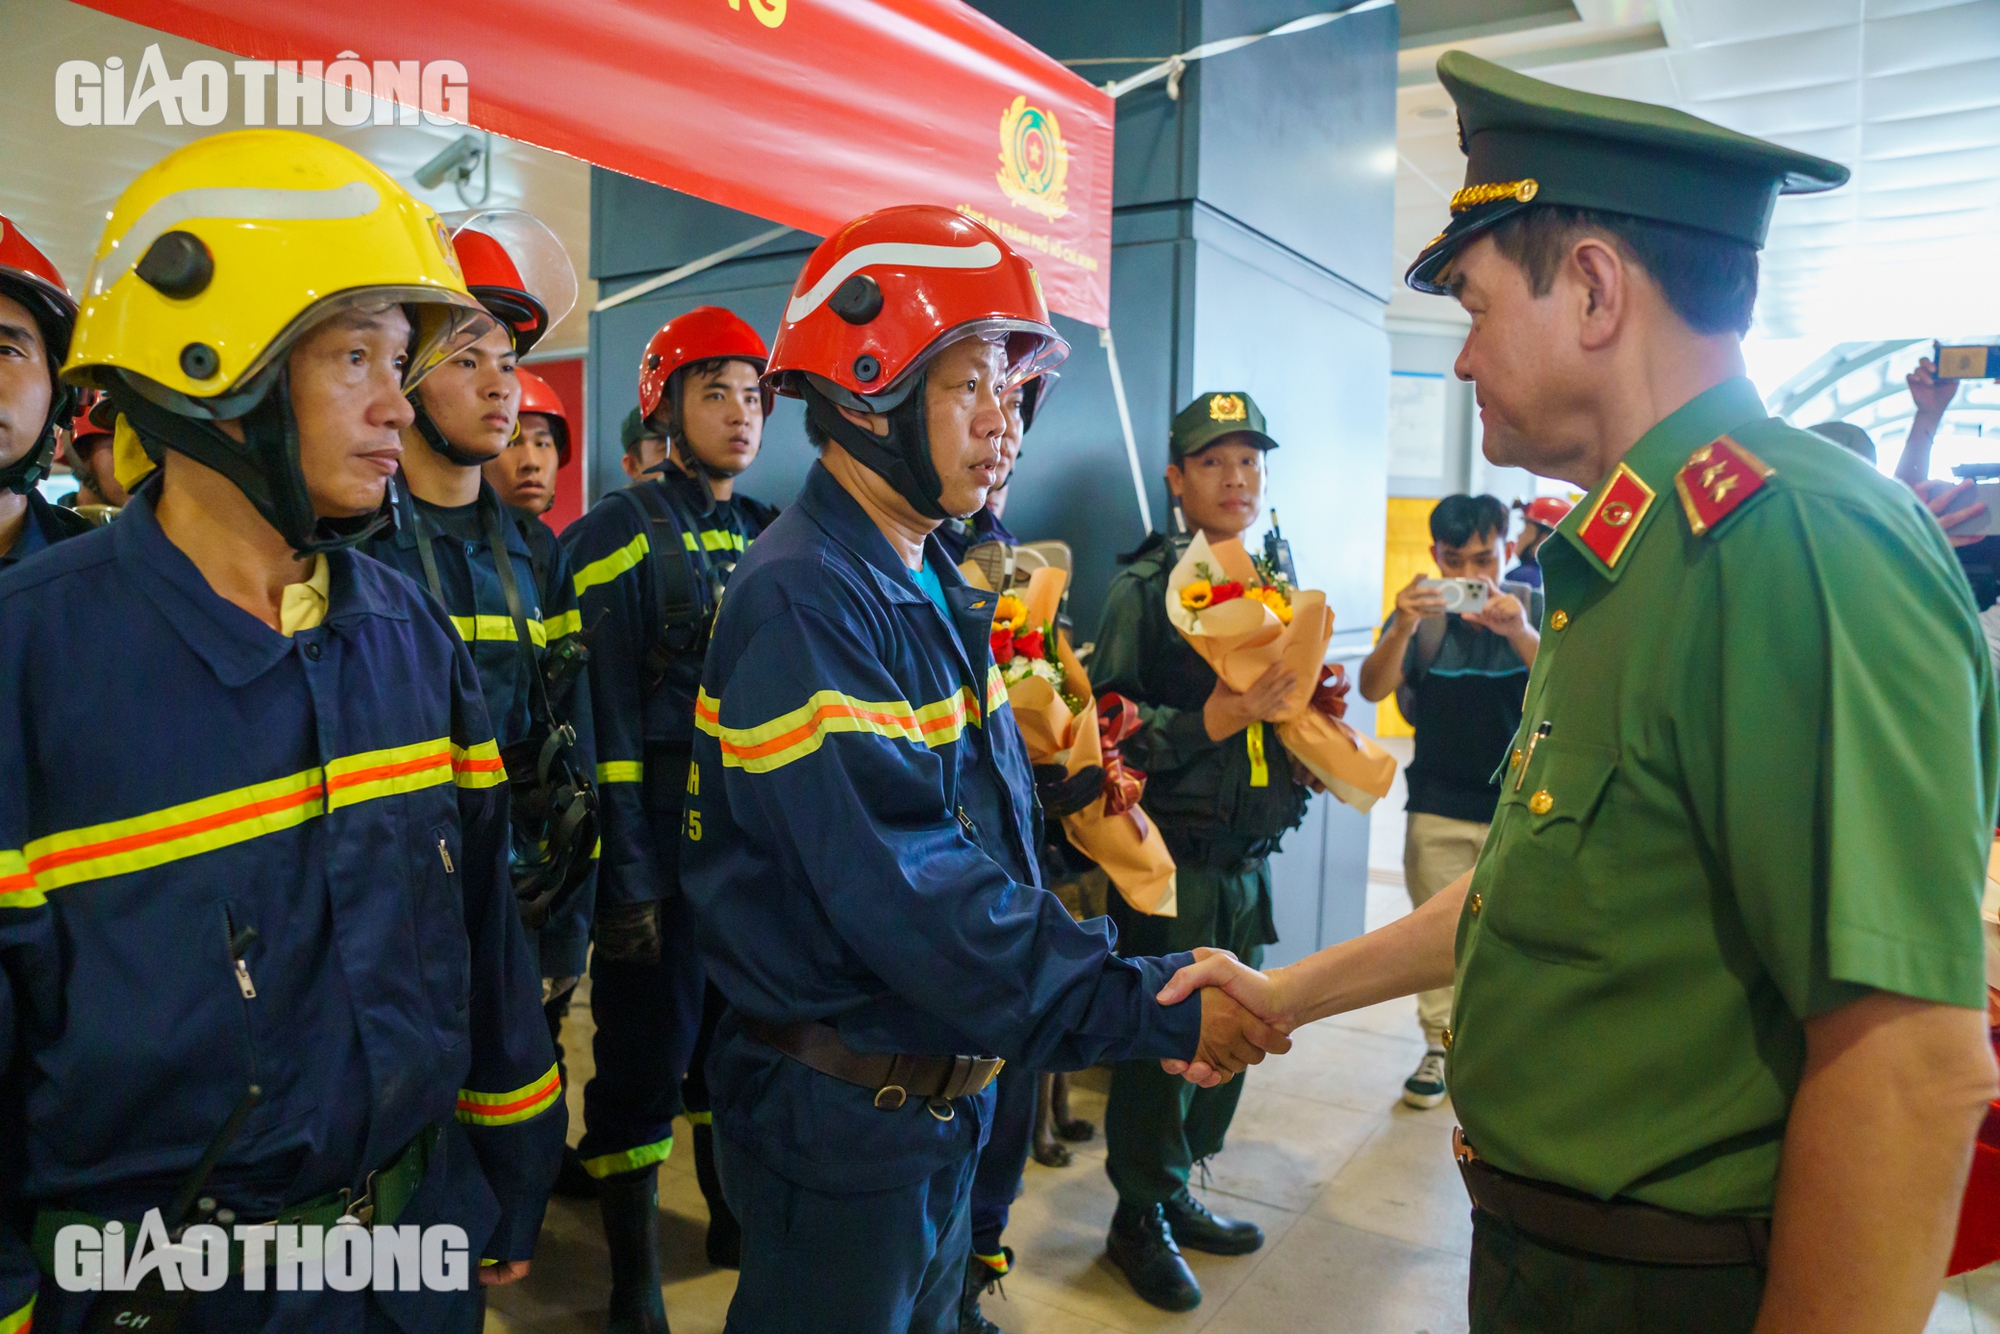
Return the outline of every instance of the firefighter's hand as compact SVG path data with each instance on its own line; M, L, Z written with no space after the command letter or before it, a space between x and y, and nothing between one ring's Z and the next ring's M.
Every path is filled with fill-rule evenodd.
M531 1262L527 1260L497 1262L480 1266L479 1281L482 1286L506 1286L528 1276Z
M1203 720L1209 740L1219 743L1242 732L1252 723L1271 719L1283 709L1297 681L1297 672L1281 660L1272 664L1247 691L1236 692L1219 678L1203 709Z
M1202 1013L1201 1035L1194 1061L1175 1071L1206 1088L1221 1084L1248 1067L1261 1062L1267 1053L1284 1054L1292 1044L1283 1031L1264 1022L1220 989L1208 988L1199 993Z

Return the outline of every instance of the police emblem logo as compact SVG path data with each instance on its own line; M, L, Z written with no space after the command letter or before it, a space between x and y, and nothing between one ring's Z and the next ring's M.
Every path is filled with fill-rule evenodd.
M1638 528L1639 523L1655 499L1654 491L1627 466L1621 463L1597 500L1585 514L1575 530L1576 538L1609 568L1615 568Z
M462 269L452 242L450 233L441 219L433 213L431 221L435 237L454 274L463 277Z
M1002 115L1000 125L1000 169L995 179L1010 202L1053 221L1070 212L1064 196L1070 155L1054 113L1028 105L1025 95L1019 95Z
M1209 415L1211 420L1219 422L1247 421L1247 409L1244 399L1238 394L1216 394L1209 399Z

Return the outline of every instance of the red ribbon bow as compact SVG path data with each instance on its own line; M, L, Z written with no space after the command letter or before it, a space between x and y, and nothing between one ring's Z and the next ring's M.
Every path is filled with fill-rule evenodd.
M1136 807L1142 797L1146 774L1123 761L1119 751L1120 744L1138 730L1142 720L1131 703L1113 691L1097 696L1098 715L1106 816L1116 816Z
M1346 697L1351 685L1341 664L1323 665L1320 680L1312 694L1311 706L1332 719L1342 719L1347 709Z

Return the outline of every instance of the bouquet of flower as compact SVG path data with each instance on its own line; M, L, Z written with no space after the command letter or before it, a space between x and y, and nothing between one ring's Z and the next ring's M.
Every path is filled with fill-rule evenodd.
M1176 867L1160 833L1138 805L1145 775L1121 762L1116 746L1138 726L1136 710L1115 695L1095 698L1083 667L1054 623L1067 575L1061 568L1035 569L1024 591L997 597L991 644L1032 764L1061 767L1072 780L1091 770L1101 775L1078 809L1060 816L1071 843L1102 868L1133 909L1153 915L1176 915Z
M1344 723L1344 674L1335 671L1330 682L1322 667L1334 620L1321 591L1295 589L1267 564L1254 561L1237 540L1210 545L1205 535L1198 535L1170 575L1166 607L1169 619L1224 682L1239 691L1248 689L1273 663L1283 660L1295 668L1299 681L1276 722L1276 732L1285 749L1341 800L1365 812L1391 788L1396 762L1375 741Z

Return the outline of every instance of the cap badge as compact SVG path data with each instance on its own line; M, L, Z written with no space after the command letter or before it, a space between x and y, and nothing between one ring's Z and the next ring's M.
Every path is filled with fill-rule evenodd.
M1210 397L1209 414L1211 420L1219 422L1247 421L1247 409L1244 399L1238 394L1217 394Z
M1462 188L1453 195L1450 202L1450 210L1453 215L1502 199L1509 198L1521 203L1531 202L1538 194L1539 184L1534 178L1524 180L1473 185Z
M1700 537L1729 514L1760 487L1775 471L1728 436L1722 436L1695 451L1674 481L1693 534Z

